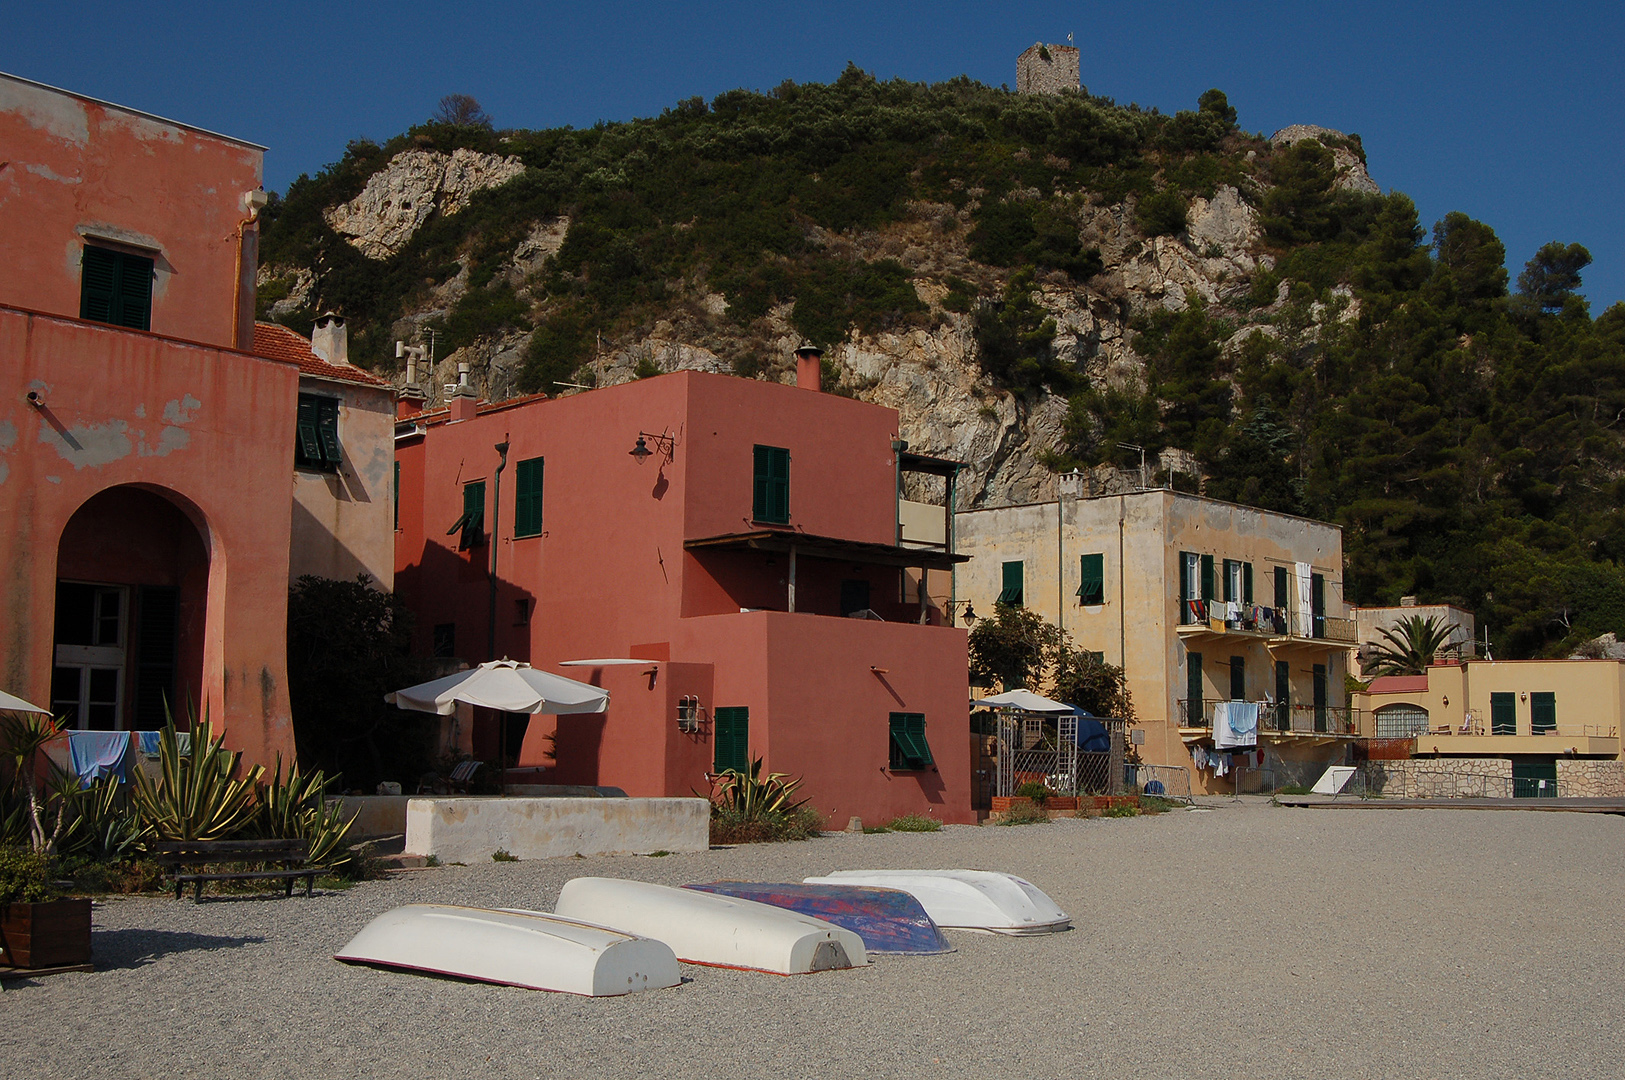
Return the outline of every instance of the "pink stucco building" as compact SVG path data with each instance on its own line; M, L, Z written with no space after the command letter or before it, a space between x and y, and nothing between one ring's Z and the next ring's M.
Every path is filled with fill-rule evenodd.
M686 371L555 400L529 399L489 406L455 396L449 409L404 418L396 448L401 480L396 584L416 616L420 652L475 662L504 655L605 686L612 695L608 714L535 718L524 733L518 764L543 767L540 783L614 785L633 795L684 795L707 789L706 774L762 756L766 769L804 777L812 805L837 825L856 815L870 822L917 812L951 822L970 822L966 635L916 594L904 595L909 570L953 565L951 551L899 546L899 471L923 464L904 452L895 411L816 391L815 356L798 387ZM494 762L497 748L488 733L476 731L475 754Z

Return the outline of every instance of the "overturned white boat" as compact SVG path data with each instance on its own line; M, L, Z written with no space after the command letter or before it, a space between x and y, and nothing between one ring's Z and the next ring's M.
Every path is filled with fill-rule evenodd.
M684 962L765 971L786 975L860 966L868 962L862 939L857 933L806 915L754 901L636 881L591 877L571 879L562 887L555 913L568 918L587 918L667 944Z
M825 876L804 878L810 884L859 885L903 890L913 895L938 927L976 930L1009 935L1045 934L1070 929L1071 920L1049 896L1028 881L1007 873L973 870L864 870L835 872Z
M380 915L360 931L334 958L345 962L371 964L541 990L559 991L588 996L613 996L680 984L679 964L671 948L660 941L544 913L494 910L448 905L406 905Z

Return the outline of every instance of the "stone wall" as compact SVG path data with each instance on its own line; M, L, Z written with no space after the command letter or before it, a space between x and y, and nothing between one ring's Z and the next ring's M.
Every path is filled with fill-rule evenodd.
M1017 91L1024 94L1058 94L1066 90L1078 91L1081 85L1079 51L1076 47L1036 43L1018 56L1017 67Z
M1576 758L1572 759L1560 758L1557 761L1558 797L1609 798L1625 798L1625 761Z

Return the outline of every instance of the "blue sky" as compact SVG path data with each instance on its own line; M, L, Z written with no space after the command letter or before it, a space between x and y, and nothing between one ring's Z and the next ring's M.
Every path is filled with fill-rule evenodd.
M1625 4L1591 2L1556 4L1374 2L1233 4L1146 0L1132 4L939 2L713 3L422 3L134 4L83 0L14 5L0 39L0 69L266 144L266 186L277 189L337 158L353 137L386 138L427 117L444 93L472 93L501 126L542 127L653 115L681 98L740 87L767 89L783 80L830 81L851 61L881 77L931 82L964 74L993 85L1014 82L1014 57L1034 41L1063 42L1072 31L1082 52L1083 83L1094 93L1169 111L1190 107L1209 86L1224 89L1246 129L1268 133L1291 123L1314 123L1362 135L1376 181L1414 197L1426 226L1455 209L1489 223L1506 243L1512 275L1547 240L1584 243L1596 258L1584 281L1595 314L1625 297L1625 202L1617 179L1625 172L1625 69L1616 54L1625 31Z

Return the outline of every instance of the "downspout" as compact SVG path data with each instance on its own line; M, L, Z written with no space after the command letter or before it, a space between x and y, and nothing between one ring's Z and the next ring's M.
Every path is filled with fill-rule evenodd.
M945 539L947 551L950 556L955 553L956 534L955 529L957 473L960 467L956 464L951 470L947 478L946 521ZM954 564L950 563L948 571L950 577L947 612L947 626L957 625L955 621L957 576Z
M1120 665L1123 671L1126 684L1126 621L1125 596L1126 568L1124 564L1125 552L1125 508L1124 497L1119 495L1119 558L1118 563L1119 589Z
M257 223L260 210L266 203L267 197L263 191L244 192L242 202L249 215L239 222L236 231L236 272L234 290L233 326L230 337L234 348L240 351L251 351L252 345L253 311L248 312L247 326L244 325L244 258L248 227ZM256 228L256 254L255 261L257 264L257 232Z
M506 434L504 440L493 447L499 454L499 463L494 473L488 606L488 660L496 661L496 623L497 577L500 513L500 479L506 464L509 446ZM499 760L501 780L501 794L505 796L507 786L506 745L506 717L504 713L498 718L499 730Z
M1058 605L1057 626L1064 634L1064 623L1066 607L1064 572L1065 561L1064 556L1064 498L1059 479L1057 479L1057 575Z

